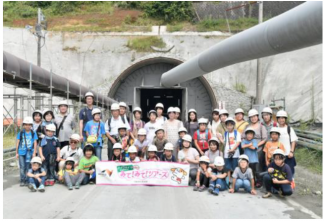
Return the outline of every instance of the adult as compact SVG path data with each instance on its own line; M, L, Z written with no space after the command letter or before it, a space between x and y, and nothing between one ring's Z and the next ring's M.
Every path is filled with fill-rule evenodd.
M212 120L213 121L209 122L208 128L211 132L213 136L213 137L217 137L217 129L220 124L219 109L214 109L212 113Z
M60 143L61 149L65 146L69 144L69 141L74 129L76 128L76 125L74 120L74 116L68 113L68 104L67 100L63 100L62 102L61 100L58 106L59 112L60 113L55 116L55 121L56 125L58 125L56 133Z
M176 119L176 112L174 108L173 107L169 107L167 112L169 117L170 118L166 121L165 122L163 126L165 131L165 138L171 143L175 146L176 146L179 138L178 131L180 127L183 127L183 123L180 121ZM174 148L173 154L177 159L177 148Z
M80 141L83 142L82 145L82 149L84 145L85 140L86 142L86 134L84 130L85 126L86 126L87 122L93 120L92 112L93 108L94 96L92 92L88 92L85 94L85 98L86 104L87 106L80 110L79 115L79 129Z
M223 109L221 109L220 111L219 109L220 123L217 128L216 133L216 135L219 141L224 139L224 135L226 131L226 126L225 122L226 120L229 116L229 114L227 110ZM220 151L223 152L224 152L224 144L222 143L220 143Z
M138 131L140 128L144 128L145 124L145 122L141 120L142 113L142 109L139 107L135 107L133 111L133 120L130 121L130 126L131 132L130 130L130 135L134 140L137 139Z
M265 107L262 111L262 116L263 122L262 120L262 125L264 125L267 130L267 134L268 136L267 140L270 140L270 131L272 127L278 127L277 122L273 121L272 116L273 116L273 112L271 108L269 107Z
M163 117L164 105L161 103L157 103L155 107L155 109L157 113L157 118L156 120L159 125L159 126L163 127L164 123L167 119L164 115Z
M244 120L244 114L245 114L243 109L239 108L238 107L235 111L235 121L236 123L235 128L240 134L244 134L243 133L247 127L247 126L249 123Z
M179 107L174 107L176 114L176 119L180 120L181 122L181 116L180 118L181 112L181 111Z
M292 172L292 176L294 176L295 171L294 167L296 166L296 161L294 155L294 153L296 145L296 141L298 141L298 138L293 128L288 125L287 119L288 117L286 112L282 110L280 110L279 112L278 110L276 117L277 117L277 121L279 125L279 129L281 136L280 134L279 142L283 144L285 148L285 163L290 167Z
M188 134L192 136L193 138L195 131L196 131L200 128L199 127L197 116L197 113L195 109L190 109L188 112L188 121L185 122L184 126L187 130Z
M81 148L78 147L79 142L80 140L80 136L77 134L72 134L70 137L69 144L63 147L60 152L61 160L62 161L68 160L67 159L68 157L72 157L74 159L75 165L77 167L80 160L83 156L83 152Z
M129 117L127 117L127 104L125 102L121 102L119 103L120 111L120 115L123 122L125 124L129 125L130 121ZM129 127L128 132L129 134L130 129Z

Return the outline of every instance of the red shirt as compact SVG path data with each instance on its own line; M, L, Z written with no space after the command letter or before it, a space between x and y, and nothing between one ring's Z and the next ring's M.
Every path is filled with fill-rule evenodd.
M205 150L209 149L208 140L211 139L212 136L210 132L206 133L206 131L200 131L199 140L198 138L197 131L195 131L193 138L195 140L197 140L197 142L201 150ZM206 137L206 134L208 134L208 137Z

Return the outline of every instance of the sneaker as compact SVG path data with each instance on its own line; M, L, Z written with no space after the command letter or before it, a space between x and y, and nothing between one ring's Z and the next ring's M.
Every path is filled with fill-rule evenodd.
M283 193L281 189L279 189L278 193L281 198L284 198L285 196L284 197Z
M50 186L53 186L55 184L55 180L50 180L49 183Z
M69 185L68 188L69 190L73 190L73 189L72 185Z
M88 182L90 183L88 184L94 184L94 181L92 180Z
M198 191L199 189L200 188L195 185L193 189L193 191Z
M206 190L207 187L204 185L202 185L199 189L198 191L200 192L204 192L202 191Z
M28 187L32 192L36 192L36 188L35 184L29 184Z
M210 186L208 189L208 192L212 194L214 190L214 187Z
M50 185L50 181L48 180L45 181L45 186L49 186Z
M213 192L213 194L218 196L219 194L219 188L215 188Z
M75 184L75 189L79 189L80 188L80 184L78 183Z
M273 195L269 192L266 193L266 194L261 197L264 198L268 198L272 196Z
M44 185L41 184L38 189L39 192L44 192L45 190L45 189Z
M25 185L25 183L24 182L20 182L20 187L26 186Z

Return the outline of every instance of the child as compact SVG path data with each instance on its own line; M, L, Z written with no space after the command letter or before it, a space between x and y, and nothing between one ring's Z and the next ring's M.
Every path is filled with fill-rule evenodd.
M231 172L233 172L237 166L238 164L239 151L238 147L241 142L241 137L240 133L235 130L235 120L231 118L227 118L225 122L225 123L227 130L224 135L224 140L223 137L219 137L222 139L220 141L224 144L225 148L224 149L224 155L226 168L229 170L228 175L229 181L230 183L230 178Z
M42 126L41 128L42 120L42 112L39 110L35 110L32 115L33 119L33 131L37 133L38 139L38 144L40 143L42 138L40 137L42 133Z
M153 145L155 145L156 146L158 151L157 154L159 158L161 158L163 153L164 148L168 141L164 138L165 132L163 128L162 127L158 127L160 128L157 128L155 132L156 136L153 141Z
M263 151L265 152L265 158L266 166L268 167L271 162L272 157L275 150L280 149L284 151L285 151L283 144L279 142L280 132L278 128L277 127L273 127L272 129L271 127L270 133L271 141L269 141L267 142Z
M178 131L179 137L177 144L178 151L180 151L183 147L182 142L183 144L183 140L182 139L185 134L187 134L187 129L184 127L180 127Z
M157 112L155 110L151 110L150 112L149 110L149 117L150 121L149 122L145 124L144 128L146 129L147 135L147 139L149 143L149 145L152 144L153 141L155 136L155 132L158 127L159 127L159 123L156 120L157 116Z
M80 173L78 172L78 168L75 168L75 162L73 157L68 157L66 161L65 160L65 165L63 169L59 171L58 175L59 177L59 181L64 181L64 182L67 186L69 190L73 190L73 186L75 186L75 189L79 189L82 182L85 176L85 173Z
M208 120L204 118L200 118L198 121L199 125L199 129L195 132L193 137L195 146L200 154L200 156L203 156L205 151L206 152L209 149L208 140L211 139L212 135L211 134L207 128Z
M145 122L141 120L142 110L140 107L135 107L133 111L133 120L130 121L130 125L131 131L130 135L132 138L133 139L137 139L138 137L138 132L140 128L144 128L145 124Z
M138 139L135 140L134 145L137 148L138 152L138 156L139 156L141 160L145 159L146 150L149 144L148 140L146 138L146 130L143 128L141 128L138 132Z
M238 163L239 167L236 168L232 176L233 178L232 188L228 190L230 194L231 193L238 192L239 188L244 188L245 191L252 194L252 195L256 195L256 192L254 186L254 181L252 171L248 166L249 162L249 158L245 155L241 155L239 158L239 162Z
M217 129L220 124L219 109L214 109L212 113L212 120L208 125L208 129L211 131L212 135L212 136L216 137L217 135Z
M94 148L91 144L87 144L83 149L84 157L80 160L78 168L79 169L79 173L85 173L85 176L81 184L83 185L87 185L88 183L92 184L95 183L96 178L95 175L96 175L95 168L95 164L98 160L99 162L99 158L95 156L95 152Z
M44 168L41 167L42 163L42 161L40 157L33 157L33 159L31 161L31 169L28 170L27 176L29 179L29 188L32 192L36 192L36 190L43 192L45 191L44 184L45 186L45 181L46 173L44 169Z
M60 143L59 141L54 135L56 128L54 124L50 124L46 126L46 136L42 139L40 148L39 149L39 153L41 158L43 162L44 170L45 168L47 177L45 183L46 187L48 185L53 186L57 178L55 174L56 161L59 162L60 160Z
M160 160L158 156L157 155L157 147L153 145L150 145L148 148L148 153L147 157L148 156L147 160L150 161L158 161Z
M56 136L56 132L57 126L55 122L54 121L54 117L55 119L53 111L48 109L45 109L43 112L43 118L44 120L41 125L41 133L40 137L43 139L45 137L46 133L46 126L50 124L52 124L56 127L55 128L54 136Z
M171 154L173 154L173 149L174 147L172 143L166 143L164 147L164 154L162 156L161 161L173 162L177 162L175 156Z
M218 196L220 191L224 191L227 187L226 178L228 174L228 170L224 167L225 163L223 158L221 156L217 156L214 161L214 168L209 168L208 171L210 179L210 183L209 187L208 192L213 194Z
M111 160L113 161L120 162L125 162L125 157L123 153L122 152L122 145L119 143L115 143L113 146L113 155Z
M279 149L278 149L274 151L273 158L273 162L269 164L268 169L268 174L265 174L263 178L263 182L267 192L263 197L263 198L267 198L272 196L271 191L272 189L278 191L281 197L288 196L292 195L293 192L291 186L291 182L293 181L292 177L292 173L290 168L285 162L285 154L283 150Z
M229 114L227 110L223 109L222 109L220 110L219 111L220 122L219 124L216 131L216 135L219 140L221 140L223 137L226 131L226 127L225 122L226 120L229 116ZM222 142L220 145L220 149L223 153L224 151L224 145Z
M122 149L122 153L126 151L130 145L130 140L128 135L127 137L127 126L123 123L121 123L118 127L118 136L114 136L114 138L116 141L116 142L121 144Z
M248 156L250 163L249 161L249 166L252 170L254 179L256 182L254 183L257 183L257 178L260 179L260 178L256 176L256 174L258 163L258 153L257 155L258 144L256 140L255 138L254 140L255 132L252 128L248 127L245 131L245 137L246 137L242 142L241 147L244 151L244 154Z
M32 130L33 122L32 118L30 117L26 117L23 121L23 130L17 134L16 151L16 158L19 159L20 177L20 186L26 186L28 181L27 178L26 174L30 166L31 159L36 156L36 151L38 138L36 133Z
M101 110L97 108L94 108L92 111L93 120L87 122L86 126L85 126L84 130L86 133L87 138L87 142L92 144L95 149L96 156L101 160L102 148L103 144L103 140L102 135L105 135L105 126L103 122L101 122Z
M128 162L140 162L140 159L137 155L138 152L136 147L135 146L131 146L128 148L129 158L129 159L125 161Z
M193 190L196 191L202 192L208 187L209 183L209 177L208 168L210 161L208 157L206 156L201 156L199 160L199 169L197 170L196 179L196 185L195 185Z
M205 152L205 156L209 157L210 161L209 167L214 168L215 168L214 162L216 157L219 156L223 156L223 154L219 149L220 144L219 140L215 137L213 137L209 140L208 145L209 143L209 150Z

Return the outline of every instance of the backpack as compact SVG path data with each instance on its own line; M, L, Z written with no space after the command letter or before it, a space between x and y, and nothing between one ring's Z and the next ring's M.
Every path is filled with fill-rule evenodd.
M205 132L206 141L208 142L209 138L208 137L208 129L206 129ZM201 140L200 136L200 132L198 128L197 133L197 140ZM203 150L205 147L203 142L203 144Z

